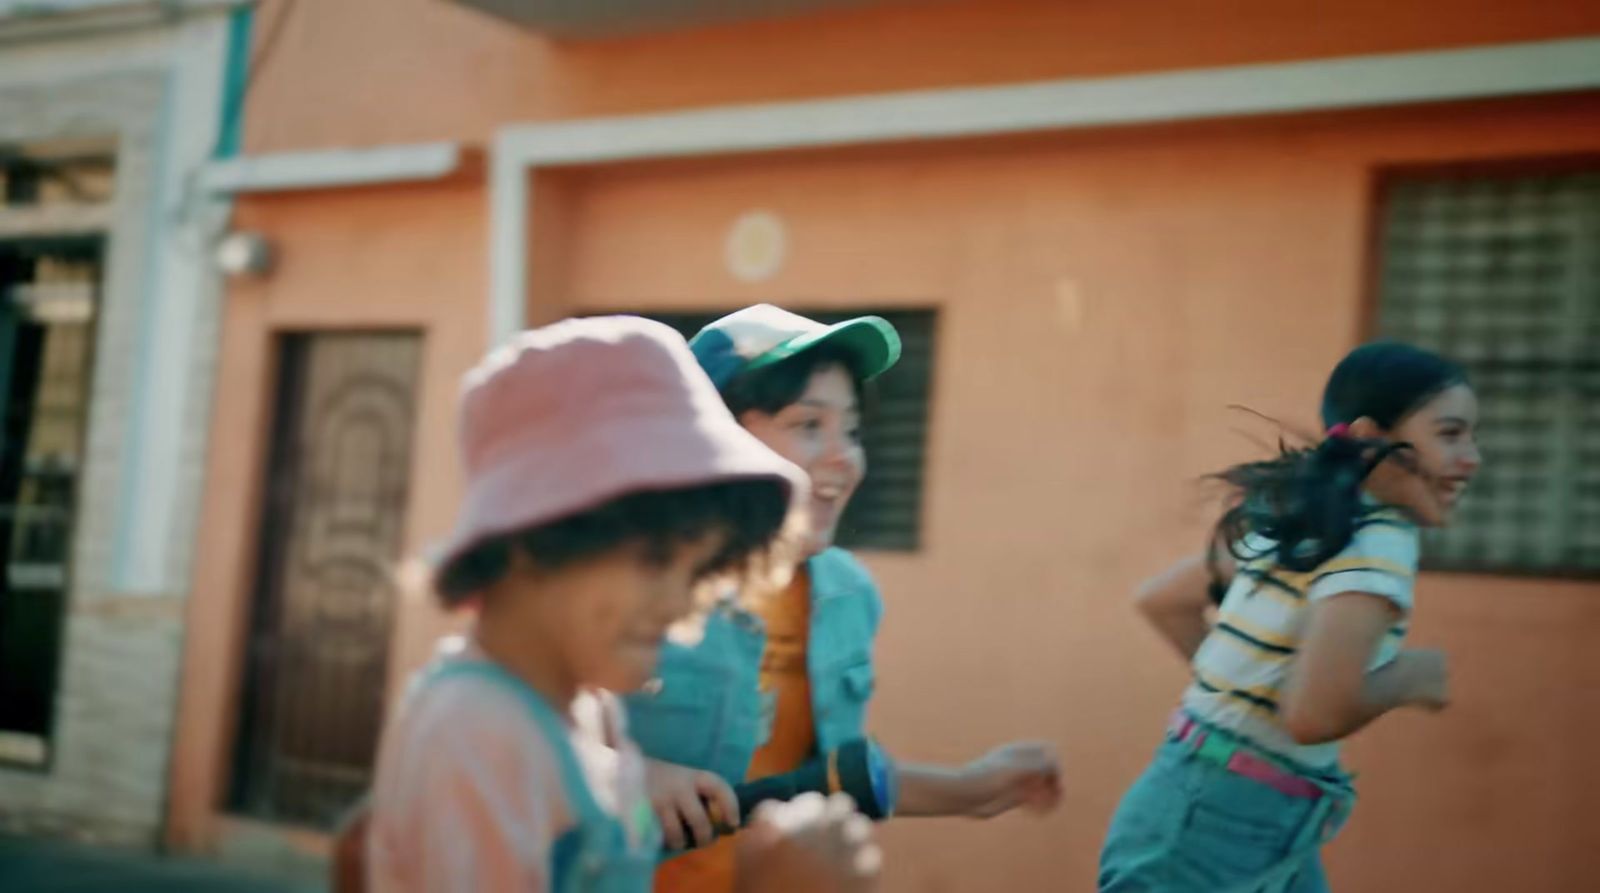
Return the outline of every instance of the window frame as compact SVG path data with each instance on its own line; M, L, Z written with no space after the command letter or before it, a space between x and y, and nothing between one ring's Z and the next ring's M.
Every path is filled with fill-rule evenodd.
M1422 180L1467 179L1507 179L1587 174L1600 176L1600 153L1582 152L1544 156L1409 163L1385 165L1375 170L1369 184L1363 289L1359 329L1366 338L1395 337L1383 326L1387 225L1390 203L1397 188ZM1529 561L1479 563L1439 558L1427 542L1433 535L1425 534L1421 570L1434 573L1520 579L1593 581L1600 578L1600 569L1560 563L1541 564ZM1473 363L1465 363L1470 377L1475 371ZM1529 374L1548 374L1531 368ZM1419 343L1423 347L1433 349L1435 345ZM1573 481L1562 481L1562 485L1577 484Z

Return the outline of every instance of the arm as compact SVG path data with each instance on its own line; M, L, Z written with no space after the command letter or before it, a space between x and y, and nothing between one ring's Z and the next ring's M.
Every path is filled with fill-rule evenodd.
M1145 582L1136 593L1135 605L1146 620L1179 654L1185 662L1191 661L1212 627L1208 614L1214 605L1211 593L1213 578L1205 555L1195 555L1180 561L1161 574ZM1224 553L1217 556L1226 583L1234 573L1233 562Z
M1022 806L1040 812L1056 808L1061 792L1059 761L1053 746L1034 742L1015 742L996 748L978 759L957 767L895 761L898 794L894 812L895 816L922 817L962 816L988 819ZM869 636L875 637L883 612L881 597L864 568L856 571L870 594Z
M975 797L970 793L971 783L965 776L965 767L948 767L925 764L897 764L899 791L896 816L943 816L964 814Z
M964 766L956 767L903 763L897 764L899 791L896 815L933 817L946 816L989 818L1023 806L1035 811L1047 811L1054 808L1060 797L1059 763L1053 748L1040 743L1016 742L998 748Z
M332 872L332 893L363 893L367 888L365 857L367 833L371 810L370 795L365 793L360 799L346 814L335 831L331 864Z
M1360 592L1350 592L1313 601L1298 653L1292 667L1282 704L1284 727L1299 744L1315 744L1341 739L1360 729L1387 712L1407 705L1440 710L1447 700L1444 659L1437 651L1405 650L1393 661L1370 674L1366 668L1383 636L1400 615L1398 607L1386 597Z

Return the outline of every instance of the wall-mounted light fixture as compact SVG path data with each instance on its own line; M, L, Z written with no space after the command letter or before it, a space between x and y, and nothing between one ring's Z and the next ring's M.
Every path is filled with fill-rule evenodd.
M229 232L218 241L214 254L214 260L218 268L227 275L259 277L267 274L271 269L274 259L274 251L268 239L259 232Z

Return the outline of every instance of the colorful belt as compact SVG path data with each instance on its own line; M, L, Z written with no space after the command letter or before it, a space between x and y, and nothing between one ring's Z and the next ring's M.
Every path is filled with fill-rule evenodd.
M1173 741L1186 745L1198 756L1223 767L1228 771L1268 786L1288 796L1314 800L1324 796L1324 789L1314 781L1276 764L1269 759L1253 752L1247 744L1227 736L1215 733L1198 723L1184 711L1178 710L1173 716L1167 732Z

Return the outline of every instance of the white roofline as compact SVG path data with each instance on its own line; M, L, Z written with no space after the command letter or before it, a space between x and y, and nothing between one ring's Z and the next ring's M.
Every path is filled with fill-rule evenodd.
M457 173L466 163L467 151L459 142L427 143L240 156L207 164L200 180L207 192L239 194L337 188L443 179Z
M1586 38L1478 48L1404 53L1052 81L1017 85L913 91L846 98L713 108L658 114L510 126L498 132L495 155L512 155L530 166L575 165L713 153L764 151L896 141L983 136L1079 128L1483 98L1600 88L1600 39Z
M531 172L538 168L600 164L660 158L833 147L888 142L960 138L1240 116L1294 113L1600 89L1600 37L1103 77L1079 78L1006 86L913 91L845 98L720 107L668 113L506 126L496 135L492 155L489 337L496 344L526 325Z

